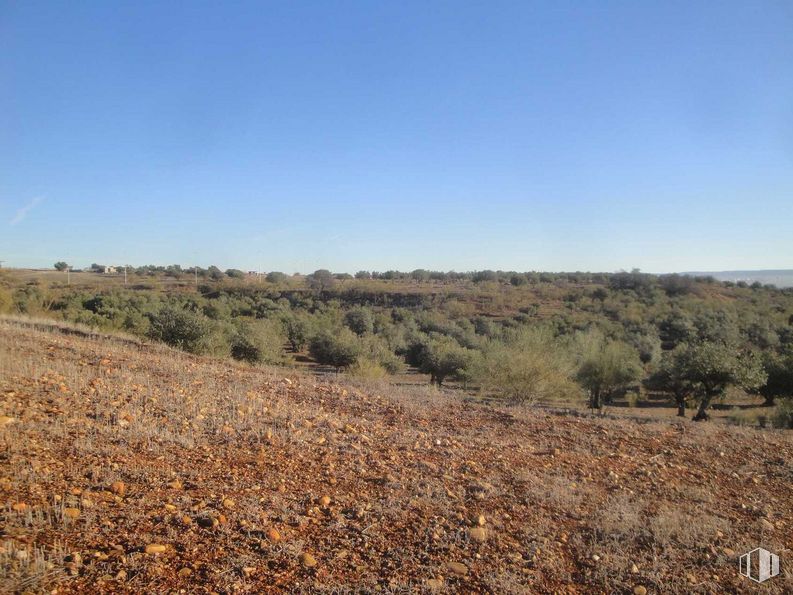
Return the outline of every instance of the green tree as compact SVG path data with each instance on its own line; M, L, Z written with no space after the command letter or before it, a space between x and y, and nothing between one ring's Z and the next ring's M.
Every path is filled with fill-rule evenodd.
M458 380L465 382L471 378L472 370L476 355L475 351L462 346L455 340L450 337L439 336L430 339L419 347L420 352L417 356L419 370L430 375L430 382L440 387L447 378Z
M309 339L311 327L308 319L305 314L296 312L289 312L283 318L283 323L286 331L287 339L293 352L297 353L305 347Z
M589 393L589 407L596 409L601 409L604 402L608 403L618 392L626 389L641 377L643 370L636 350L624 343L606 339L598 333L590 333L581 339L582 352L576 379Z
M196 353L203 351L204 344L210 332L210 328L206 318L183 308L172 306L165 306L156 313L150 316L150 324L148 332L149 337L185 351Z
M361 353L361 344L357 336L346 328L335 333L328 331L321 332L312 338L309 345L309 350L312 356L318 363L333 366L337 370L351 366Z
M765 399L764 406L775 406L775 398L784 397L793 397L793 350L789 350L782 354L775 352L765 352L763 355L763 367L767 375L766 381L760 386L759 392Z
M685 367L688 345L682 345L673 350L662 354L660 363L657 369L645 380L644 384L649 390L669 393L673 395L677 408L677 416L685 417L686 406L694 395L697 387L686 375Z
M308 279L310 287L321 292L325 291L335 286L336 280L331 272L325 269L319 269L310 275Z
M269 283L277 284L286 281L287 277L286 273L276 271L272 271L267 274L266 279Z
M358 307L350 310L344 315L344 323L347 327L358 335L362 336L373 332L374 326L374 318L370 309Z
M54 268L59 271L63 272L70 268L70 267L67 263L63 261L59 261L54 264Z
M231 342L231 355L235 359L252 363L264 363L272 365L283 363L283 353L282 346L284 342L284 334L281 325L271 321L263 320L250 323L244 323L238 326L238 330Z
M692 345L684 350L678 363L681 375L697 387L697 396L699 400L699 407L693 421L702 421L710 419L707 411L713 399L723 396L728 386L735 386L746 389L753 389L762 386L767 378L758 358L751 352L745 351L730 343L708 342Z

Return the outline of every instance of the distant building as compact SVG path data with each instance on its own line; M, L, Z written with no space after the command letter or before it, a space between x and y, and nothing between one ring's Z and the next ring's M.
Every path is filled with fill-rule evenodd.
M117 272L117 267L113 266L105 266L103 272L105 274L116 274Z

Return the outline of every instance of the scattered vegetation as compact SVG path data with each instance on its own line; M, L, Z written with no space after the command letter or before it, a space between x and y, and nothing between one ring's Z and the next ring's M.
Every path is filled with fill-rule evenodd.
M698 407L694 419L705 420L712 405L721 401L730 386L761 396L769 407L793 398L793 291L758 285L720 283L711 278L674 275L656 276L634 271L611 274L486 271L464 273L417 270L408 273L361 271L352 276L322 269L305 276L281 273L251 274L236 269L164 267L128 267L128 285L113 285L113 268L94 263L89 272L73 273L70 286L60 276L47 283L35 278L26 282L9 270L0 275L0 312L52 317L110 331L117 330L158 341L188 352L233 358L254 365L309 361L360 377L390 377L411 368L436 386L457 386L474 393L511 402L577 400L597 409L619 400L636 405L648 394L666 398L683 417L688 407Z

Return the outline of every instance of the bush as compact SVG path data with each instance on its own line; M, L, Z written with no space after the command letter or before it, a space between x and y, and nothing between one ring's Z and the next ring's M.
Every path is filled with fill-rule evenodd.
M306 316L298 313L289 313L284 316L283 321L287 339L293 351L298 352L304 348L308 341L310 333L310 325Z
M285 340L281 325L270 321L258 321L253 323L246 323L240 326L231 343L231 354L234 359L251 363L264 363L274 365L280 364L284 361L282 346Z
M310 342L309 349L311 355L318 363L332 366L337 369L349 367L355 362L361 352L361 346L358 337L346 328L336 333L324 331L313 337Z
M270 283L276 284L286 281L287 275L281 272L275 271L269 272L266 276L266 280Z
M774 412L771 416L771 424L774 428L787 429L793 429L793 399L784 399L779 404Z
M580 337L579 342L581 350L580 363L576 377L579 382L589 393L590 407L601 409L603 401L609 402L617 392L624 390L641 377L643 370L636 350L624 343L607 339L597 332L591 332Z
M347 373L351 376L358 378L373 380L382 379L386 377L389 373L380 363L367 357L360 357L348 368Z
M354 308L346 313L344 319L344 324L357 335L362 336L373 332L374 326L374 319L370 310L363 308Z
M206 342L210 333L210 329L207 319L202 316L182 308L171 306L165 306L155 314L150 316L150 326L148 332L150 338L163 342L173 347L192 353L200 353L206 350Z
M480 363L474 376L480 383L483 390L492 391L513 402L532 402L538 399L550 399L576 396L581 393L571 378L574 371L574 362L567 347L552 336L550 332L539 329L523 329L507 343L491 342L485 349Z
M471 379L477 352L462 346L451 337L437 336L432 338L423 338L411 344L408 351L409 360L418 366L419 370L431 376L431 383L441 386L445 379L450 378L466 382Z

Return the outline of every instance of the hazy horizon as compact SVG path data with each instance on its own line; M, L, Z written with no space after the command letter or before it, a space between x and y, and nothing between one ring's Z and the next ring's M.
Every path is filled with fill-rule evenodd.
M636 267L649 272L793 269L793 68L793 5L733 1L719 4L479 3L432 4L310 3L161 6L150 4L27 2L0 6L0 259L8 266L50 267L56 259L74 263L199 263L244 269L293 271L378 269L614 271Z

